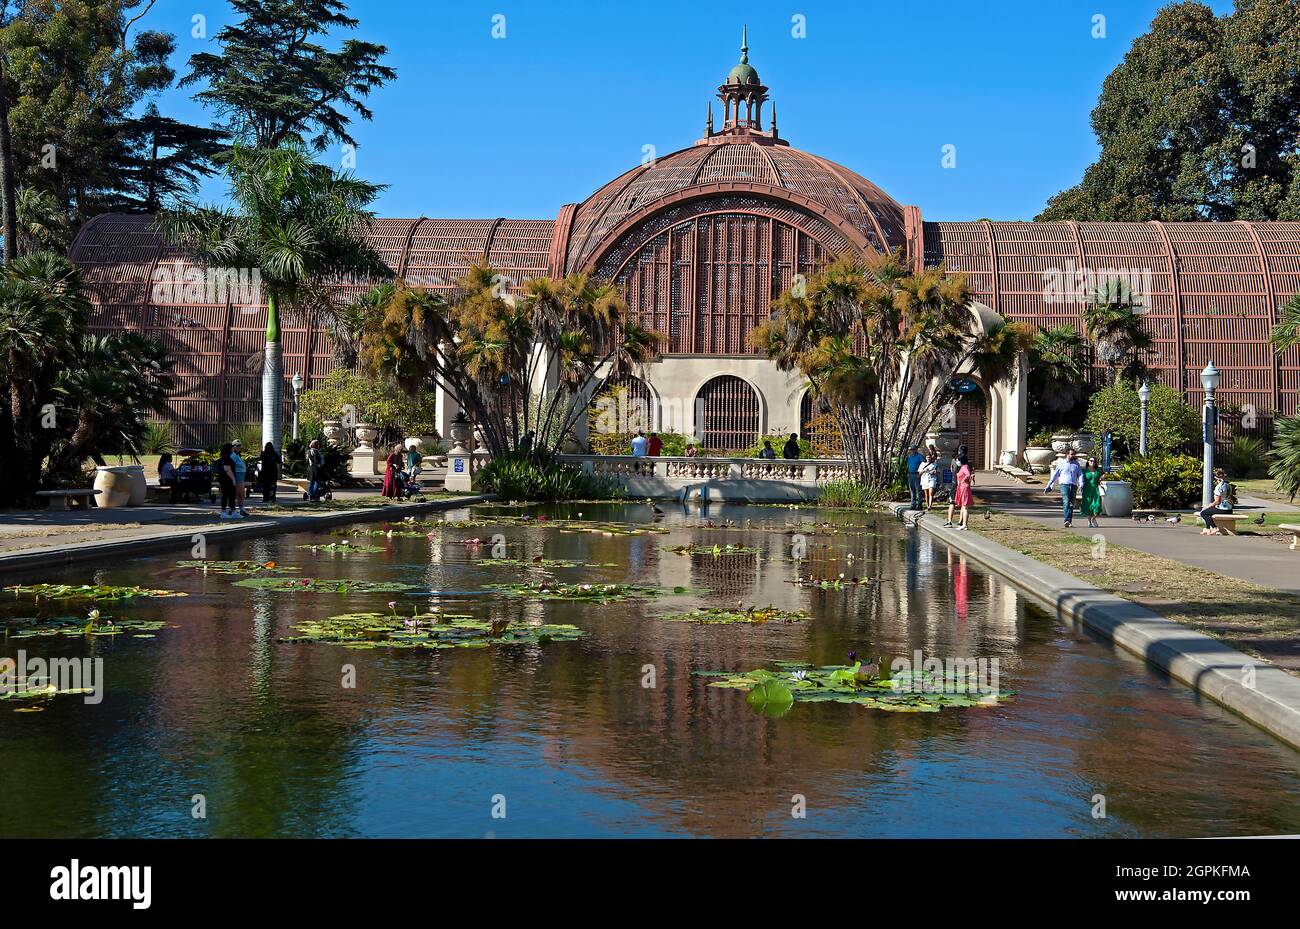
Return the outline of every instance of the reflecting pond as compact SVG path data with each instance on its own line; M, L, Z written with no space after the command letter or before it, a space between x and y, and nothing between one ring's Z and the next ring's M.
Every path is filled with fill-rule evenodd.
M882 517L770 506L654 511L647 505L574 504L546 507L489 506L421 517L440 526L360 523L354 533L289 534L208 546L205 559L276 564L275 578L409 584L399 592L318 585L299 591L240 585L246 575L177 564L189 551L55 570L22 583L138 585L188 593L182 598L81 602L4 594L0 618L85 616L92 606L126 633L18 637L19 624L0 643L0 657L102 658L105 689L98 705L74 695L0 703L0 836L196 836L1202 836L1300 832L1300 755L1132 659L1025 602L1014 589L926 535ZM797 702L784 714L762 712L703 672L768 669L788 678L778 661L842 666L847 656L912 656L996 658L1000 685L1015 695L991 705L902 714L839 702ZM492 624L509 631L483 648L356 648L318 641L283 641L332 616L368 612L401 617L399 635L422 633L404 618L437 609L485 642ZM500 587L534 582L637 585L654 594L613 602L519 597ZM665 618L699 608L769 607L808 614L760 623L699 623ZM540 623L577 626L576 637L507 639Z

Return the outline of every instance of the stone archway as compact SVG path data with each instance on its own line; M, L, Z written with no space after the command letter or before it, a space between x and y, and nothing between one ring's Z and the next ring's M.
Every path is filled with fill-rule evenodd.
M733 375L719 375L706 382L696 394L696 432L704 448L735 452L748 449L758 437L760 429L760 404L757 392L747 381Z

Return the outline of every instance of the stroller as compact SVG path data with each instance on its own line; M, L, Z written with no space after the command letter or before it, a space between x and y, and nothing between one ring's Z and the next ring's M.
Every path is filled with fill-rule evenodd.
M398 499L411 499L418 496L422 496L423 492L419 478L420 468L418 464L408 471L396 470L396 475L398 494Z

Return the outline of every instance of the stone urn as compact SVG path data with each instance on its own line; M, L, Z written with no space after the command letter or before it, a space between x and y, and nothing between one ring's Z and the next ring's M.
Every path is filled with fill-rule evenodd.
M999 464L1010 467L1015 465L1017 461L1017 456L1015 450L1003 450L999 456Z
M1074 434L1072 446L1080 455L1087 456L1095 449L1097 444L1095 438L1091 433L1085 431L1081 431Z
M346 430L343 428L341 420L336 420L332 419L323 421L323 432L327 443L332 446L337 447L342 447L345 441L347 434Z
M1047 471L1056 456L1056 452L1051 447L1031 446L1025 449L1024 456L1025 460L1030 466L1033 471Z
M961 434L955 429L939 429L927 433L925 440L926 445L934 447L941 458L950 458L957 450L961 443Z
M450 435L454 444L449 454L467 455L470 451L467 443L474 439L475 431L473 423L466 418L454 420L450 427Z
M129 506L136 489L136 481L133 468L129 466L98 466L96 470L96 475L93 487L101 492L96 497L96 506L104 508L117 508ZM143 469L139 473L143 478Z
M1101 482L1100 486L1102 494L1101 500L1103 513L1107 516L1116 517L1130 517L1135 505L1133 490L1131 483L1127 481L1117 480L1107 480Z
M1074 447L1074 443L1076 438L1076 433L1063 431L1053 435L1051 442L1052 448L1058 457L1064 457L1070 449Z
M378 436L378 431L372 424L362 423L355 426L355 434L358 444L358 450L365 451L373 450L373 444Z

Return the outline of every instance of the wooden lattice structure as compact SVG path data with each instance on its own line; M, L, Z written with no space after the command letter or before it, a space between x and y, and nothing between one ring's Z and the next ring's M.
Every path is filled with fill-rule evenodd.
M759 434L759 399L753 387L741 378L729 375L720 375L709 380L699 390L696 401L697 431L705 448L712 450L742 451L753 445Z
M1044 327L1066 324L1081 328L1083 304L1051 296L1052 279L1097 278L1116 270L1136 275L1146 291L1146 316L1157 350L1147 361L1160 378L1199 403L1199 372L1210 359L1221 370L1221 400L1255 411L1256 430L1267 430L1277 410L1292 416L1300 405L1300 350L1277 356L1266 341L1281 304L1300 290L1300 223L1137 223L923 222L919 208L901 205L850 169L790 147L777 131L774 111L767 132L760 125L767 92L745 55L718 89L725 124L715 133L710 113L704 136L693 145L638 165L579 203L563 206L554 220L379 219L365 233L393 269L410 283L449 293L472 262L487 261L515 286L530 277L588 270L622 286L635 318L663 335L665 355L752 356L747 335L770 311L770 300L835 255L897 248L917 267L939 265L967 273L974 297L1006 317ZM185 256L163 246L144 216L106 215L83 227L71 249L89 284L96 331L139 330L162 339L175 359L178 387L169 414L184 441L213 442L223 425L260 419L259 371L266 307L255 301L156 299L158 276L179 281L194 268ZM758 398L730 381L710 389L711 419L705 445L747 447ZM286 376L301 372L310 386L330 370L333 353L318 321L287 314L282 329ZM340 300L362 291L358 284L339 289Z

